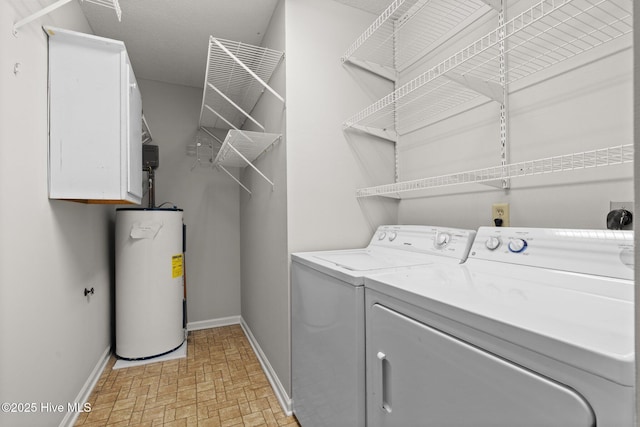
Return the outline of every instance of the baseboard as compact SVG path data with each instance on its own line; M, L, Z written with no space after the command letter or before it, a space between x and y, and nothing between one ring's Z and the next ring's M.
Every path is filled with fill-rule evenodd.
M106 368L108 362L111 354L111 348L109 345L105 350L83 386L74 401L82 405L88 401L91 393L105 368ZM74 425L81 412L70 411L72 412L67 412L65 416L59 425L61 427L70 427Z
M268 360L248 326L242 318L240 318L240 324L252 347L255 352L269 382L283 410L287 416L292 416L292 402L274 370Z
M225 318L211 319L202 321L190 322L187 323L187 330L189 331L205 329L214 328L223 326L227 326L241 323L241 316L230 316Z

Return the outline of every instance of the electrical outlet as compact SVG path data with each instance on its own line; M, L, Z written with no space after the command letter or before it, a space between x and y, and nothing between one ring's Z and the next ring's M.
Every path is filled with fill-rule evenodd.
M494 225L496 219L501 219L502 221L501 227L506 227L510 226L510 212L508 203L494 203L492 206L492 215L491 220Z

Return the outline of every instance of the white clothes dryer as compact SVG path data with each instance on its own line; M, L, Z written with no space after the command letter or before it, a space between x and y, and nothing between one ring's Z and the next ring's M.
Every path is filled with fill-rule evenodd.
M365 281L366 295L367 426L541 427L626 427L634 424L634 373L633 232L619 231L506 228L480 228L465 264L459 266L437 265L368 277Z
M292 389L293 411L302 427L321 426L340 426L363 427L366 418L364 302L364 276L376 272L393 271L427 265L435 262L458 264L466 259L476 231L426 226L380 226L367 247L357 249L298 253L292 254L291 282L292 286Z

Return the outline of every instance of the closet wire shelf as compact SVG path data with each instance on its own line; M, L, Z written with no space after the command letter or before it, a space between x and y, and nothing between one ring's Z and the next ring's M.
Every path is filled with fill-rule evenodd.
M384 133L390 135L389 139L405 134L438 118L442 113L468 102L482 95L498 101L502 92L499 69L500 43L503 39L506 43L507 67L505 84L512 83L597 47L632 33L632 0L543 0L532 7L404 85L345 121L343 125L344 129L355 128L376 134Z
M634 152L632 144L628 144L600 149L521 162L463 172L431 177L378 186L359 189L356 192L356 197L361 198L375 196L383 196L395 198L400 198L399 193L422 190L440 187L474 183L484 184L507 179L529 176L571 171L624 164L633 162Z
M253 169L273 187L274 183L252 164L264 151L281 138L279 134L267 133L265 127L254 118L251 113L265 90L284 104L284 100L268 83L284 56L283 52L230 40L220 39L210 36L209 43L207 64L199 123L199 134L194 147L188 147L188 154L195 154L196 162L192 168L201 163L202 151L210 151L209 164L225 172L245 190L251 194L250 190L245 186L230 172L225 168L230 167L242 168L248 166ZM213 128L228 131L224 142L214 135ZM241 130L248 122L258 128L261 132ZM213 141L219 142L220 146L214 159ZM203 144L202 140L210 140Z
M142 115L142 144L149 144L152 140L153 138L149 127L148 124L144 115Z
M267 84L276 68L284 56L282 52L238 42L210 37L204 91L199 123L200 127L205 127L228 130L241 128L247 119L251 121L263 131L264 127L253 118L250 114L264 91L268 91L282 102L285 100Z
M202 128L203 132L198 134L195 144L187 147L187 154L197 157L191 169L203 164L203 159L206 159L206 165L223 171L246 191L250 194L252 193L236 176L227 169L228 167L241 168L250 167L273 187L274 183L252 163L281 139L281 135L277 134L237 130L230 130L227 134L225 140L221 141L213 134ZM213 141L219 142L220 146L216 152Z
M105 7L111 9L113 9L117 15L118 21L121 21L122 11L118 0L81 0L84 2L90 3Z
M351 62L376 72L376 66L385 69L389 76L395 76L396 72L400 72L412 65L427 48L432 48L440 44L444 35L460 25L479 11L483 13L491 9L481 0L395 0L389 6L362 34L349 48L341 58L342 62Z
M279 134L264 133L247 131L230 131L224 141L213 162L214 166L222 165L220 166L243 168L257 159L261 154L275 143L280 138Z

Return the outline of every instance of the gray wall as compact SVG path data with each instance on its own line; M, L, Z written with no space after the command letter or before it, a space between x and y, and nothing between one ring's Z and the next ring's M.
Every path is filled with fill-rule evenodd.
M357 77L370 78L342 67L339 58L363 29L369 24L373 16L334 2L319 0L283 1L279 3L264 41L264 46L285 51L286 59L269 83L283 96L286 82L286 123L281 105L266 92L253 113L272 132L282 132L287 136L259 159L255 165L276 183L274 189L249 168L245 168L241 179L254 192L250 197L243 192L241 199L242 316L261 347L286 393L290 394L289 256L291 252L361 245L367 243L373 229L382 222L397 222L395 203L385 201L361 205L353 196L356 188L371 179L384 180L392 177L392 172L384 171L382 179L374 167L392 164L392 145L380 141L368 142L355 134L352 144L345 144L341 123L355 111L371 102L377 94L368 87L362 87ZM383 93L378 81L372 85Z
M253 163L276 185L272 186L249 167L245 168L241 175L243 183L252 191L251 196L242 189L240 206L241 216L240 228L241 240L242 318L259 344L273 370L277 373L277 381L288 390L289 372L288 301L288 270L286 241L287 231L287 216L286 211L287 195L286 150L288 140L283 138ZM268 133L285 134L285 109L282 103L270 93L265 92L252 114L265 128ZM284 2L280 1L263 40L263 46L284 52ZM268 83L282 97L286 97L285 80L285 64L281 63Z
M390 84L355 67L342 65L340 57L376 17L332 1L305 0L287 2L286 24L287 74L287 151L289 252L353 247L366 245L376 227L382 223L395 223L397 219L396 204L389 200L373 200L359 201L354 197L356 188L388 182L393 179L393 145L387 141L377 140L356 132L342 132L342 122L390 90Z
M187 226L187 249L185 270L187 286L188 321L191 325L211 320L240 315L240 250L238 185L223 172L207 167L192 167L196 159L187 155L187 146L195 143L202 98L202 89L139 79L143 102L144 114L154 138L153 143L159 146L160 165L156 172L156 205L168 202L184 210L184 221ZM148 198L142 202L146 206Z
M55 12L20 29L16 38L12 34L13 23L41 9L36 2L0 1L0 169L0 191L3 206L0 212L0 357L0 402L49 402L66 406L68 402L73 402L110 345L110 312L112 283L110 222L114 207L49 200L47 190L47 128L48 112L47 89L47 38L40 25L47 24L90 33L90 29L77 3L73 2ZM38 408L38 413L21 415L0 413L0 426L52 426L60 423L65 413L45 413ZM95 294L86 299L83 294L85 287L95 288ZM13 74L14 63L20 63L19 73Z

